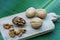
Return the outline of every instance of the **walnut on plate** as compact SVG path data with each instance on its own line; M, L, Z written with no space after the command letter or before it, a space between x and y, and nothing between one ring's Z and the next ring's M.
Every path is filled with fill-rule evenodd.
M9 33L10 37L14 38L15 36L15 31L10 31Z
M10 28L9 31L10 38L11 36L12 38L15 37L15 33L14 28Z
M6 30L7 29L13 28L13 24L3 24L3 26Z
M36 17L36 18L31 19L30 23L32 27L32 28L37 29L41 27L43 23L42 19Z
M20 26L24 26L26 22L23 18L17 16L13 18L12 21L15 25Z
M20 28L19 31L23 33L27 32L26 31L26 29L24 28Z
M37 16L42 19L44 19L47 15L47 13L45 9L37 9L36 12L36 16Z
M19 36L19 37L23 35L22 34L26 32L26 29L24 28L20 28L18 32L15 32L15 34Z
M36 11L34 7L31 7L27 9L25 14L26 14L27 17L30 18L34 17L36 13Z

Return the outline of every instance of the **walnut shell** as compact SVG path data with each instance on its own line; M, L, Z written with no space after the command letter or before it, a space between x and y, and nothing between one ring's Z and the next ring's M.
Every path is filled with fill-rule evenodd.
M46 11L45 9L38 9L36 10L36 14L39 18L43 19L47 16Z
M39 18L33 18L30 22L30 23L32 27L32 28L37 29L42 26L42 22L43 23L41 19Z
M35 9L36 8L31 7L27 9L26 12L26 16L29 18L34 17L36 12Z
M24 28L20 28L19 31L23 33L27 32L26 31L26 29Z

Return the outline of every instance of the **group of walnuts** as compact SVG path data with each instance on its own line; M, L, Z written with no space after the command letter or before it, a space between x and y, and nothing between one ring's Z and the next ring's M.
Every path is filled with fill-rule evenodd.
M25 15L29 18L33 18L32 19L30 22L32 28L36 29L40 28L43 24L43 19L45 19L47 15L47 13L45 9L40 9L42 8L38 9L33 8L35 7L31 7L27 9L25 13L27 14Z
M22 34L26 32L26 29L24 28L20 28L17 33L14 29L14 24L17 26L24 26L26 22L24 19L17 16L12 19L13 24L3 24L3 26L5 29L9 29L9 34L11 38L12 36L12 38L16 36L14 35L22 36Z

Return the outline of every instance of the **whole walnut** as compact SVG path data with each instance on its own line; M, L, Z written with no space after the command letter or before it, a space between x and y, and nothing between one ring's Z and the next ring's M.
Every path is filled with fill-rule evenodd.
M47 16L46 11L45 9L38 9L36 10L36 14L39 18L43 19Z
M29 18L31 18L35 16L35 12L36 14L35 8L31 7L27 9L26 12L26 16Z
M37 29L42 26L42 22L43 23L41 19L39 18L33 18L30 22L30 23L32 27L32 28Z

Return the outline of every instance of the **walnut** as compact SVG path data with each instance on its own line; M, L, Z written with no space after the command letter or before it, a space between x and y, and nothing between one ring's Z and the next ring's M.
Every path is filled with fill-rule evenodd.
M3 24L3 27L6 29L13 28L13 24Z
M34 17L36 13L36 12L35 8L31 7L27 9L25 14L26 14L27 17L30 18Z
M9 29L10 28L9 24L3 24L3 26L5 29Z
M27 31L26 30L25 28L20 28L19 31L23 33Z
M15 25L20 26L24 26L26 22L23 18L17 16L13 18L12 21Z
M14 38L15 36L15 31L10 31L9 33L10 37Z
M36 17L37 18L33 18L30 22L31 26L33 27L31 28L37 29L41 27L43 22L41 19Z
M10 37L13 37L11 38L15 37L15 33L14 28L10 28L10 32L9 33Z
M36 12L36 16L37 16L42 19L44 19L47 15L47 13L45 9L37 9Z
M22 37L22 34L27 30L23 28L20 28L18 32L15 32L16 35L20 37L21 35Z

